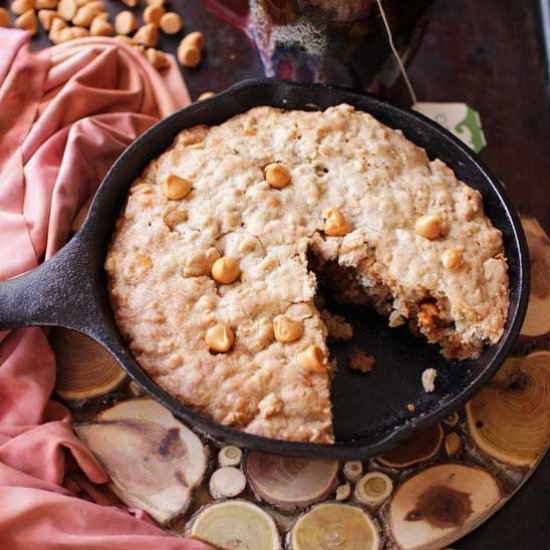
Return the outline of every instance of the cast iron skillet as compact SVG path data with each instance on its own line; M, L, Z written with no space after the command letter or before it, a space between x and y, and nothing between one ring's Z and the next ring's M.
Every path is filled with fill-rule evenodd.
M50 260L31 272L0 284L0 329L38 325L55 325L77 330L93 338L111 352L130 376L150 395L199 431L220 440L267 452L305 456L348 458L365 458L381 453L401 438L440 419L460 406L487 381L508 354L524 318L529 291L528 252L520 222L501 185L465 146L444 129L418 114L400 109L375 98L321 85L303 85L260 79L241 83L211 99L196 103L164 119L144 134L125 151L108 173L98 191L86 221L76 236ZM340 365L333 387L336 445L281 441L247 434L219 424L193 411L172 398L155 384L137 364L115 325L106 290L106 275L102 267L116 219L123 206L128 188L149 162L168 148L179 131L199 123L216 124L258 105L267 105L292 109L322 109L343 102L370 113L387 125L401 129L408 138L451 166L460 178L482 193L486 214L503 233L510 278L510 308L503 337L497 345L485 349L479 358L458 363L444 360L436 348L412 336L404 329L388 329L386 320L353 308L345 312L355 323L355 342L334 349ZM348 348L357 345L377 358L374 371L367 376L346 368ZM421 372L429 366L438 369L437 390L428 396L421 388ZM407 411L407 403L415 403L414 413Z

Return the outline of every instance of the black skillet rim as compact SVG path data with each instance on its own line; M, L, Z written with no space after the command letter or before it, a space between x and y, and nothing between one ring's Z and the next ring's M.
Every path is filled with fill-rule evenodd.
M328 457L340 459L365 458L379 455L400 440L409 436L416 431L429 426L459 408L488 381L509 354L518 335L527 309L529 293L529 258L526 240L518 215L506 194L502 185L472 151L446 129L419 113L397 107L376 97L322 84L304 84L264 78L257 78L241 82L209 99L192 104L184 109L187 113L200 112L206 108L215 108L217 102L227 99L245 88L269 88L275 91L283 109L285 91L323 90L346 94L384 109L396 118L403 117L419 119L433 133L434 139L450 142L483 177L489 182L507 217L506 223L511 222L512 236L515 240L512 246L517 250L519 290L515 307L511 304L507 322L508 327L500 342L495 345L500 347L493 359L469 385L453 397L444 405L401 424L386 432L374 442L361 443L360 438L331 444L289 441L253 435L222 425L182 404L159 387L141 368L128 352L125 342L114 324L112 311L103 311L103 320L109 337L97 338L115 357L133 380L151 397L166 407L177 417L208 438L266 452L297 456ZM102 196L110 182L117 179L120 168L138 156L143 145L174 124L174 120L179 118L182 109L167 117L149 129L128 147L111 168L100 186L79 236L85 241L90 235L90 227L101 219L101 206ZM98 296L99 302L105 296ZM186 127L181 125L178 131ZM101 287L102 281L96 281Z

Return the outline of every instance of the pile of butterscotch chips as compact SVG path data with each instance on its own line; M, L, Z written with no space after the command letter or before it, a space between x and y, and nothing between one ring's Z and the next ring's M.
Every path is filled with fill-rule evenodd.
M13 0L9 8L17 17L14 23L16 27L26 30L33 36L37 34L39 22L47 33L50 41L54 44L59 44L87 36L112 36L144 53L151 64L158 70L168 67L168 61L164 53L156 49L161 32L171 36L180 32L183 26L182 20L179 14L167 10L164 5L164 0L146 0L147 5L143 12L143 25L139 26L137 19L132 11L126 10L117 13L112 24L102 0ZM204 45L202 33L194 31L184 36L177 49L177 60L185 67L194 68L200 64ZM0 8L0 26L10 27L10 13L4 8ZM137 7L139 0L123 0L124 4L131 8Z

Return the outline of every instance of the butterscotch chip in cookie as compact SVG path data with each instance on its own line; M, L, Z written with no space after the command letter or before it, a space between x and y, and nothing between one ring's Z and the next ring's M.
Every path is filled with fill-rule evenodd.
M205 337L205 341L211 351L224 353L230 350L233 346L235 339L232 329L226 325L219 324L207 330Z
M265 171L265 178L268 183L273 187L280 189L286 186L290 181L290 174L287 168L283 164L279 163L273 163L266 166Z
M443 265L448 269L452 271L457 271L461 267L463 260L463 251L460 249L446 249L443 253L441 259Z
M443 222L441 215L437 214L432 214L423 216L416 221L415 226L415 230L417 234L430 240L435 240L440 236Z
M238 263L235 259L224 256L216 260L212 266L211 270L212 276L216 281L222 284L230 284L237 280L241 271Z
M302 323L292 319L285 315L277 315L273 321L274 335L276 340L283 343L288 343L293 342L301 338L304 331Z
M191 190L192 187L190 182L186 179L176 175L177 174L169 173L165 179L163 185L163 192L166 197L170 200L178 200L183 198L187 196Z
M325 223L324 227L324 231L327 235L332 236L343 236L351 232L352 230L351 226L347 223L346 218L340 210L336 208L331 208L324 213Z
M299 367L308 372L321 373L325 373L328 369L326 357L323 351L319 346L312 344L304 351L298 355L297 360Z

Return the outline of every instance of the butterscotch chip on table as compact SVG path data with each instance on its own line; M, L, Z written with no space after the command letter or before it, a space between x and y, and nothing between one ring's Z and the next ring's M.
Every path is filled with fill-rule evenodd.
M204 46L204 38L202 32L198 31L194 31L189 33L182 39L181 44L192 45L196 47L200 50L202 50Z
M166 34L177 34L181 30L182 26L182 22L181 17L176 13L172 12L164 13L160 19L159 25L162 31Z
M148 48L146 51L146 55L148 60L152 66L158 70L161 70L168 67L169 63L166 55L162 52L153 48Z
M50 10L56 9L56 8L58 4L58 0L35 0L34 3L34 9L38 10L47 9L52 9Z
M126 10L118 13L115 17L115 29L118 35L127 35L135 31L138 27L136 19L133 13ZM137 41L133 39L134 43Z
M15 21L14 25L18 28L28 31L32 35L37 34L38 30L38 24L36 15L34 10L28 10L18 17Z
M76 39L85 37L90 35L89 30L82 27L68 27L63 29L57 33L56 44L61 44Z
M202 56L202 50L204 43L202 32L195 31L186 35L181 41L177 50L177 57L179 62L184 66L190 68L195 68L200 64Z
M78 7L75 0L60 0L58 4L57 10L61 17L66 21L71 21L76 14Z
M109 22L104 20L101 16L94 18L91 24L90 29L90 34L94 36L112 36L113 32L113 26Z
M96 9L87 7L89 5L85 5L77 10L77 12L73 18L72 23L77 26L90 27L91 23L95 18L98 13Z
M60 17L57 11L51 10L40 10L38 13L38 18L43 28L47 31L49 31L53 20Z
M14 0L10 5L10 9L13 13L17 15L21 15L29 10L34 10L34 0Z
M157 4L153 4L146 7L143 13L143 19L145 23L152 23L158 25L160 24L161 19L166 12L162 5Z
M201 101L215 96L216 95L215 92L209 91L207 91L202 93L197 97L197 101Z
M201 54L200 50L196 46L190 45L180 45L177 50L177 56L178 60L184 67L193 68L197 67L200 63L201 59Z
M330 442L334 440L330 396L333 363L329 357L327 326L320 313L318 280L335 300L374 309L393 325L406 323L417 336L438 345L447 358L469 358L500 339L508 311L508 272L501 235L484 213L480 194L459 180L440 160L434 160L400 133L346 104L319 112L287 111L261 106L212 127L202 125L182 130L168 150L150 163L143 174L135 180L116 227L105 264L114 317L140 365L159 386L187 406L219 422L251 434L297 441ZM162 188L168 175L180 174L192 181L193 191L181 199L167 199ZM210 270L218 258L233 258L239 265L240 275L229 283L218 282ZM266 181L265 166L281 162L292 176L289 184L275 189ZM441 261L446 249L463 250L467 266L452 272ZM441 215L440 229L420 236L415 226L420 217ZM327 217L336 222L337 231L326 231L327 212L332 209L341 212ZM153 266L146 268L136 262L136 252L150 257ZM267 407L276 396L277 407Z
M5 8L0 8L0 27L9 27L10 25L10 16L8 12Z
M136 45L136 42L131 37L124 35L117 35L113 38L121 43L123 43L127 45L132 46Z
M136 42L143 45L147 47L153 47L157 45L158 39L158 27L151 23L149 23L139 28L133 37Z
M57 45L60 31L68 27L67 23L60 17L52 18L50 25L49 33L48 38L55 44Z

